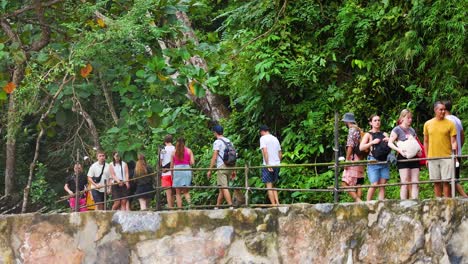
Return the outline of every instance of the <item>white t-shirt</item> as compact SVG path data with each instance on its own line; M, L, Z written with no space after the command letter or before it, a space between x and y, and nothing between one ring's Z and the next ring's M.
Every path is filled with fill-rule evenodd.
M218 139L214 141L213 146L213 150L217 150L218 152L218 154L216 162L217 168L221 167L224 163L222 156L224 155L224 151L226 147L226 144L222 141L219 139ZM226 142L230 142L230 140L224 137L220 137Z
M89 169L87 176L90 177L99 177L99 176L101 173L103 166L103 165L99 164L99 162L94 162ZM96 182L96 184L99 184L104 185L104 181L111 177L110 176L109 170L110 166L108 164L104 163L104 167L105 165L104 169L100 182ZM103 188L97 189L95 189L103 193L105 190L104 186Z
M171 158L173 154L175 151L175 146L171 145L169 146L165 146L165 148L161 151L160 158L162 166L164 166L171 162ZM169 171L165 172L163 172L162 175L163 176L171 175L171 172Z
M125 170L127 166L127 164L123 161L121 161L123 165L122 167L120 164L120 163L114 165L113 163L110 163L110 166L113 166L116 177L117 178L122 181L126 180L125 179L124 174L125 176Z
M457 132L456 140L457 140L458 155L460 155L462 154L461 143L461 133L463 130L463 128L461 120L457 117L453 115L447 115L446 118L455 123L455 125Z
M274 136L270 134L266 134L260 138L260 149L266 148L267 150L269 163L268 165L280 165L280 162L279 151L281 151L281 147L279 142L277 138ZM263 165L267 165L265 161L263 157L263 160ZM263 156L263 152L262 151L262 156Z

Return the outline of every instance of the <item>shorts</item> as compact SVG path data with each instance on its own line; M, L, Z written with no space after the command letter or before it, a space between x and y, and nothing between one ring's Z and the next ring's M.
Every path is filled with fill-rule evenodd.
M442 180L450 179L455 176L455 173L453 161L450 159L441 159L439 160L428 160L428 164L429 174L431 180L439 180L444 179Z
M92 191L91 189L92 196L95 203L99 203L104 202L104 192L96 191L98 190L93 189Z
M172 178L173 183L172 186L174 187L191 186L192 174L193 173L189 170L183 170L179 171L174 171L173 174L173 180ZM190 165L175 165L174 167L175 169L190 168Z
M164 187L172 187L173 183L171 174L167 176L162 176L161 179L161 186Z
M130 187L127 191L127 195L130 196L134 195L136 191L136 181L130 181L129 183ZM130 203L133 199L133 197L129 197L127 198Z
M228 185L229 180L229 176L231 173L231 171L229 170L218 170L217 173L217 186L227 187ZM226 165L224 164L219 167L220 169L225 168L226 168Z
M397 162L397 168L400 169L409 169L420 168L420 161L412 161L410 162ZM406 160L408 159L404 157L399 154L398 153L397 160L398 161L402 160ZM416 156L415 158L417 158Z
M350 186L354 186L358 184L358 180L361 179L363 183L364 166L348 166L350 167L345 167L342 178L342 182L344 182L348 184Z
M390 177L389 166L388 164L368 164L367 171L369 180L371 184L378 182L381 179L387 179L387 181ZM372 156L368 156L368 160L377 160Z
M79 199L79 212L81 212L88 211L88 210L86 206L86 196L84 197ZM75 197L71 197L70 199L69 197L69 204L72 210L74 211L75 209L75 202L76 198Z
M458 178L459 180L460 178L461 162L459 162L459 166L455 168L455 179L457 179L456 183L457 182L459 182Z
M279 177L279 174L280 168L278 167L274 168L271 168L274 170L271 172L267 169L269 168L262 168L262 182L265 183L273 183L277 181Z
M112 199L120 199L127 196L128 194L126 185L125 184L122 186L116 185L112 185L112 189L111 187L112 193Z
M135 198L139 198L152 199L154 195L154 189L152 185L153 184L145 184L141 185L137 185L135 196Z

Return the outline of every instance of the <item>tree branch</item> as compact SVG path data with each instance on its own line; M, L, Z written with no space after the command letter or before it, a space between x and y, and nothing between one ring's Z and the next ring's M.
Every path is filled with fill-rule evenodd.
M288 0L285 0L282 7L281 8L277 15L274 23L273 26L270 27L270 29L258 36L250 40L250 41L243 45L241 47L235 54L231 56L231 59L235 57L245 48L251 44L259 39L263 38L269 35L276 27L276 25L279 20L279 19L284 13L286 9L288 2Z
M115 125L117 125L119 119L116 113L115 109L113 105L112 99L107 88L107 86L103 78L102 79L102 74L99 70L98 74L99 80L101 84L101 87L103 91L106 101L109 110L111 114L114 121Z
M29 5L15 11L9 14L6 14L2 17L4 18L15 17L21 14L30 10L35 9L35 5L36 3L31 4L33 5ZM52 0L48 2L46 2L41 4L39 0L39 4L42 6L40 7L49 7L53 5L63 1L64 0Z
M21 213L25 213L26 211L29 199L29 195L35 168L38 160L40 147L40 142L45 132L45 129L42 123L47 118L57 99L64 87L69 81L76 77L72 77L69 79L67 79L68 75L67 73L62 80L62 82L59 88L51 99L48 107L46 111L42 114L40 119L38 123L41 129L37 137L36 142L35 151L33 160L30 165L29 175L27 184L24 189L22 206Z
M35 0L34 3L35 7L35 11L38 20L41 25L40 27L41 29L41 38L37 41L33 42L31 46L30 51L38 51L45 47L49 42L50 40L50 30L49 25L46 24L44 16L44 10L42 6L41 5L41 0Z

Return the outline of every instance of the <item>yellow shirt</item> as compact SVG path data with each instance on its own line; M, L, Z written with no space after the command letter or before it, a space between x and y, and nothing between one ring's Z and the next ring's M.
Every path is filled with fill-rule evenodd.
M450 156L452 151L451 138L457 134L455 126L453 122L445 118L443 120L439 120L435 118L427 121L424 125L424 135L428 137L428 141L429 146L427 151L428 157L441 157Z

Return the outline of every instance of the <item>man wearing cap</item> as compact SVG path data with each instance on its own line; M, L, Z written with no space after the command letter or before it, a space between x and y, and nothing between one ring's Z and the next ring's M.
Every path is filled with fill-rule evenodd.
M216 138L213 144L213 153L210 164L210 169L207 173L207 177L211 179L211 170L214 166L216 162L217 169L217 186L228 187L228 179L230 175L232 179L236 176L235 170L229 170L223 169L227 167L224 163L222 156L226 147L226 143L230 142L230 140L223 136L223 126L217 125L212 128L213 133ZM224 198L229 206L233 205L229 189L219 189L219 192L216 205L220 206Z
M270 134L268 126L262 125L260 128L260 148L262 152L264 166L276 166L280 165L282 156L281 147L279 142L277 138ZM262 168L262 180L266 185L267 188L274 188L274 184L278 179L280 168L278 167L270 167L266 168ZM278 191L274 190L268 190L268 197L272 205L279 205Z
M361 160L356 150L359 146L361 137L361 129L357 125L353 113L345 113L342 120L346 124L349 129L346 146L346 161L357 161ZM363 173L364 175L364 166L346 166L344 170L342 178L342 186L353 186L362 185L364 182ZM357 191L352 190L348 192L353 199L357 202L361 202L362 189L358 187Z

